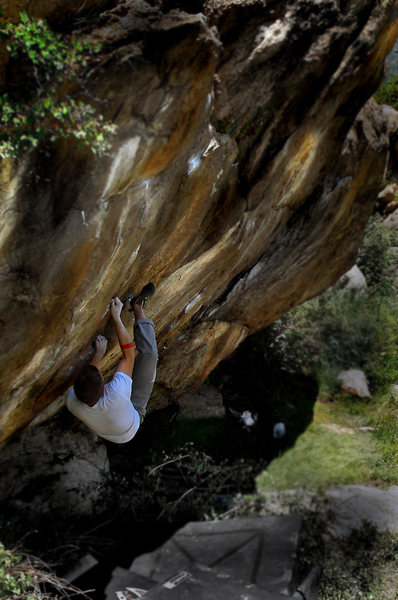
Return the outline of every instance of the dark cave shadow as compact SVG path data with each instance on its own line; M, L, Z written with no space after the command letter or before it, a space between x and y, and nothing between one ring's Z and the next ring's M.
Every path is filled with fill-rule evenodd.
M208 378L207 383L215 387L222 395L225 408L225 417L179 419L179 405L175 403L149 414L132 442L121 445L106 443L111 471L121 476L136 471L145 474L145 466L158 464L183 451L189 443L194 450L203 452L217 464L241 464L249 467L247 477L237 478L234 489L224 498L219 497L218 502L230 502L232 497L239 493L253 493L256 488L255 478L270 462L295 444L298 437L303 433L313 420L314 405L318 394L318 383L313 377L287 372L274 357L267 356L264 347L264 334L258 334L250 338L235 351L230 358L222 362ZM157 521L135 526L135 533L138 543L130 547L126 538L121 542L130 561L136 555L153 549L189 520L197 520L196 515L183 510L171 524ZM245 429L239 419L231 413L230 409L241 413L246 410L257 415L257 421L251 428ZM276 422L284 422L287 434L281 439L273 438L273 429ZM99 594L95 599L103 600ZM147 531L142 538L141 531Z
M207 383L215 387L222 395L226 413L222 418L181 419L177 403L149 414L132 442L119 445L106 443L111 472L106 495L111 505L97 506L91 517L83 520L72 519L67 523L57 514L41 515L41 520L35 517L34 524L39 533L30 543L39 551L46 551L54 547L51 540L53 528L61 526L64 530L62 535L55 537L57 545L64 536L66 541L74 538L82 553L93 552L99 559L99 565L76 583L83 589L97 589L92 595L93 600L104 600L104 588L109 580L112 569L117 565L128 568L135 556L155 549L188 521L204 518L195 506L179 504L179 510L173 521L157 517L162 509L154 487L151 501L120 510L120 501L138 483L144 482L143 493L148 493L148 469L160 464L165 456L177 455L189 443L194 450L204 452L216 465L239 464L248 467L246 475L233 480L227 491L222 490L211 507L222 513L233 496L239 493L252 493L255 489L255 478L273 459L291 447L312 421L318 386L313 378L286 372L275 358L267 355L263 335L255 335L244 342L229 359L222 362L209 377ZM240 420L231 414L230 409L241 413L246 410L258 416L252 428L245 429ZM277 440L272 436L274 424L281 421L286 424L286 437ZM125 476L131 480L131 486L126 488L123 482ZM25 514L27 521L22 530L28 530L29 515ZM17 517L5 512L4 519ZM193 485L187 481L187 490ZM93 530L88 537L87 530Z
M106 442L109 463L116 487L118 478L130 480L132 486L148 478L148 470L184 452L186 448L202 452L216 465L242 465L243 469L247 468L245 476L235 478L225 494L221 493L215 500L214 509L223 512L222 502L230 502L234 495L254 492L256 488L255 478L272 460L294 445L298 436L304 432L313 419L314 406L318 393L318 385L314 378L285 371L276 357L268 355L266 331L250 337L227 359L214 370L206 382L214 387L222 394L225 411L225 417L199 418L181 418L178 403L169 404L166 408L149 413L134 439L127 443L118 445ZM127 568L135 556L153 550L187 522L199 518L190 505L179 504L180 509L172 522L156 518L160 507L145 505L145 514L138 515L138 521L121 514L112 524L113 531L102 530L102 535L118 537L119 544L107 558L105 569L104 562L94 574L78 583L84 587L96 579L97 590L95 600L103 600L103 588L110 573L109 567L119 565ZM236 412L249 411L257 416L256 424L246 430L240 420L231 413L231 409ZM276 422L284 422L287 434L281 439L273 438L273 429ZM170 480L170 485L184 485L183 476L180 481ZM187 490L193 483L186 481Z
M225 461L233 463L239 460L253 461L260 471L275 458L294 445L296 440L307 428L313 420L314 407L318 394L318 384L314 377L285 371L276 357L267 355L266 332L261 332L249 337L229 358L221 362L208 378L207 383L212 385L222 394L226 417L196 418L180 418L178 414L178 403L172 404L147 416L135 438L123 447L107 444L111 469L123 469L123 463L127 463L128 467L146 465L151 457L159 456L163 452L170 454L177 452L188 443L192 443L194 448L207 454L217 462ZM256 416L256 422L251 428L245 428L243 422L235 414L249 411ZM286 433L282 439L276 439L273 435L274 424L284 422Z
M241 413L248 410L257 417L257 421L246 435L251 436L254 457L262 456L268 462L294 445L296 440L307 428L313 420L314 408L319 389L317 380L312 376L286 371L279 358L270 352L267 330L248 337L229 358L220 363L208 379L221 392L227 415L232 410ZM285 423L286 435L278 440L273 437L274 425L279 422Z

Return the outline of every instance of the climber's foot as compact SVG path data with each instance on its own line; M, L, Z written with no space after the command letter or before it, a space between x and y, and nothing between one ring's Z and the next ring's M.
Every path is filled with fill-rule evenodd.
M147 283L142 289L138 295L128 298L129 303L131 308L128 310L133 311L134 309L134 305L138 305L145 309L147 300L154 295L155 291L155 285L152 283Z

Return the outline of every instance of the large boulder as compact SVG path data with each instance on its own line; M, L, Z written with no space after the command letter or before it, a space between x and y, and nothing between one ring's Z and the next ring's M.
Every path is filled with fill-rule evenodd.
M372 0L288 0L284 3L253 0L190 2L127 0L86 23L83 35L104 44L90 71L91 93L101 99L103 112L119 126L110 154L98 159L69 140L50 145L44 144L18 161L4 160L1 164L1 277L0 442L7 440L65 391L89 356L89 344L96 332L103 332L111 339L101 367L109 375L121 356L105 310L113 294L124 298L151 279L159 288L147 311L154 320L159 340L160 357L158 379L150 410L199 386L211 369L249 334L269 324L293 306L323 291L353 265L364 227L380 189L390 145L383 109L368 99L383 78L383 63L398 33L397 9L393 0L375 4Z
M8 510L33 515L44 515L53 511L62 512L63 516L91 516L97 508L103 483L107 480L109 469L106 447L101 440L84 426L74 422L70 416L61 413L45 422L26 429L19 438L14 440L2 451L0 461L0 501Z

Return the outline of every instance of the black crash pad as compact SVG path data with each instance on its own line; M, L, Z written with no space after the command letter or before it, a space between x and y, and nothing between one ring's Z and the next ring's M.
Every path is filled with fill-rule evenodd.
M136 600L137 598L141 598L153 587L154 587L157 583L144 576L120 567L117 567L113 570L111 579L105 590L105 600Z
M131 566L133 571L158 582L165 580L194 563L198 563L222 572L247 583L253 584L271 593L288 595L294 590L295 584L293 580L301 522L301 517L297 515L259 517L218 521L192 522L180 529L164 544L153 552L136 557Z
M145 597L145 600L266 600L287 600L286 596L270 593L259 588L255 585L236 580L231 575L220 572L201 565L190 564L186 569L182 570L151 589Z

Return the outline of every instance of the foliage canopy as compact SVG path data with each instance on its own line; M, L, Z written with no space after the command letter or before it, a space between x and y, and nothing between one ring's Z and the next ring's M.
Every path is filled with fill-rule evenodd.
M109 148L109 138L116 130L116 126L106 121L91 104L77 98L67 88L76 89L81 93L85 93L83 80L80 76L81 70L88 65L88 58L101 50L100 45L80 41L71 37L67 37L53 31L44 19L29 17L26 12L20 12L20 23L0 23L0 39L5 42L10 58L8 67L16 76L12 77L13 83L9 90L0 95L0 157L5 158L10 156L17 157L27 150L38 145L44 138L53 141L73 135L82 143L89 146L94 153L102 154Z

